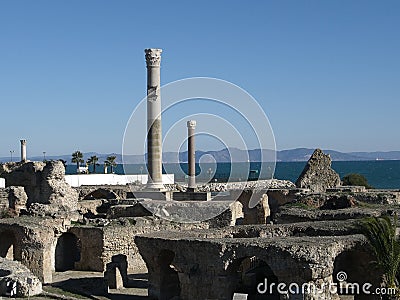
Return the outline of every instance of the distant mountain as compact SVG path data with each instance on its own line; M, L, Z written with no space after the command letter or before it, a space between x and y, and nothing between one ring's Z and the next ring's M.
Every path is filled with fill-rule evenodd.
M263 149L243 150L236 148L229 148L216 151L196 151L196 161L209 162L230 162L231 160L237 162L259 162L262 156L264 161L270 161L274 159L275 153L273 150ZM378 160L400 160L400 151L380 152L356 152L344 153L332 150L322 150L330 155L333 161L355 161ZM307 161L315 149L302 148L277 151L276 156L277 161L288 162ZM163 152L163 158L164 163L168 163L187 162L187 151L178 153L176 152ZM103 164L107 157L115 154L117 163L122 163L122 155L113 153L109 154L104 154L93 152L88 152L83 154L86 161L90 156L95 155L99 157L99 163ZM146 155L126 155L124 158L125 163L132 164L144 164L146 160ZM68 164L71 164L71 154L66 155L52 156L45 156L49 160L56 160L61 159L67 161ZM37 161L43 160L43 156L38 156L34 157L29 157L30 160ZM2 157L0 162L5 162L11 159L8 157ZM19 159L16 156L14 160Z
M296 148L298 149L285 150L277 152L277 161L288 161L286 162L295 161L307 161L313 153L315 149L301 148ZM329 154L333 161L351 161L368 160L361 156L354 155L353 153L344 153L332 150L323 150L323 152ZM400 152L399 154L399 160L400 158Z
M400 155L400 151L390 151L388 152L355 152L349 153L352 155L364 158L370 160L399 160Z

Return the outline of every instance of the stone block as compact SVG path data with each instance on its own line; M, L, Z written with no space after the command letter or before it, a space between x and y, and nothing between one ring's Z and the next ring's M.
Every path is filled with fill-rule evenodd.
M138 199L140 198L156 200L172 200L172 194L174 194L170 191L134 191L133 194L134 198Z
M29 271L30 270L19 262L8 260L9 259L0 258L0 296L25 297L38 295L42 293L42 285L39 279Z
M124 287L123 282L122 276L118 266L118 263L112 262L107 264L105 274L104 274L107 285L109 289L120 289Z
M174 192L173 195L173 200L178 201L210 201L211 199L211 193L209 192Z

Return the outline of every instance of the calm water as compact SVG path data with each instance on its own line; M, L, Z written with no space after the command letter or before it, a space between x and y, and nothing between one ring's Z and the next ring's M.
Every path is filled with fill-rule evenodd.
M372 187L386 189L400 189L400 161L356 161L352 162L333 162L332 167L342 177L347 174L352 173L359 173L365 176ZM259 177L262 179L271 178L271 171L274 167L267 163L236 163L232 164L228 163L221 163L217 164L206 164L196 165L197 181L206 181L211 180L223 181L231 175L231 180L243 180L247 178L255 179ZM276 166L274 178L281 179L286 179L294 182L298 177L305 166L306 162L278 162ZM176 181L185 181L185 173L187 170L187 163L180 164L164 164L164 171L168 173L174 173ZM123 165L118 165L115 169L115 173L120 174L135 174L146 173L144 165L126 165L124 170ZM67 165L67 174L75 174L76 170L76 166L72 165ZM102 166L99 166L97 172L103 172Z

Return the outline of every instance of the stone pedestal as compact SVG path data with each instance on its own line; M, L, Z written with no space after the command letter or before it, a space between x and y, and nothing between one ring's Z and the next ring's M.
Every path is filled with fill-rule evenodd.
M162 137L161 114L160 80L160 66L162 49L145 49L145 54L147 69L147 150L148 156L147 161L149 177L147 185L147 189L160 190L164 188L162 181Z

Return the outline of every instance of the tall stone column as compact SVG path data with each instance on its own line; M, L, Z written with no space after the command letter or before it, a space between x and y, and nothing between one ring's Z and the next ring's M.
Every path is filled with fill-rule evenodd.
M22 139L24 140L20 140L21 146L21 162L25 162L27 161L26 148L26 140Z
M161 114L160 78L160 66L162 49L145 49L145 54L147 69L147 150L148 156L147 160L148 168L148 178L147 189L155 189L159 190L164 188L162 181L162 137Z
M187 122L188 132L188 174L189 178L188 185L188 192L194 192L196 187L195 176L195 132L196 122L195 120L191 120Z

